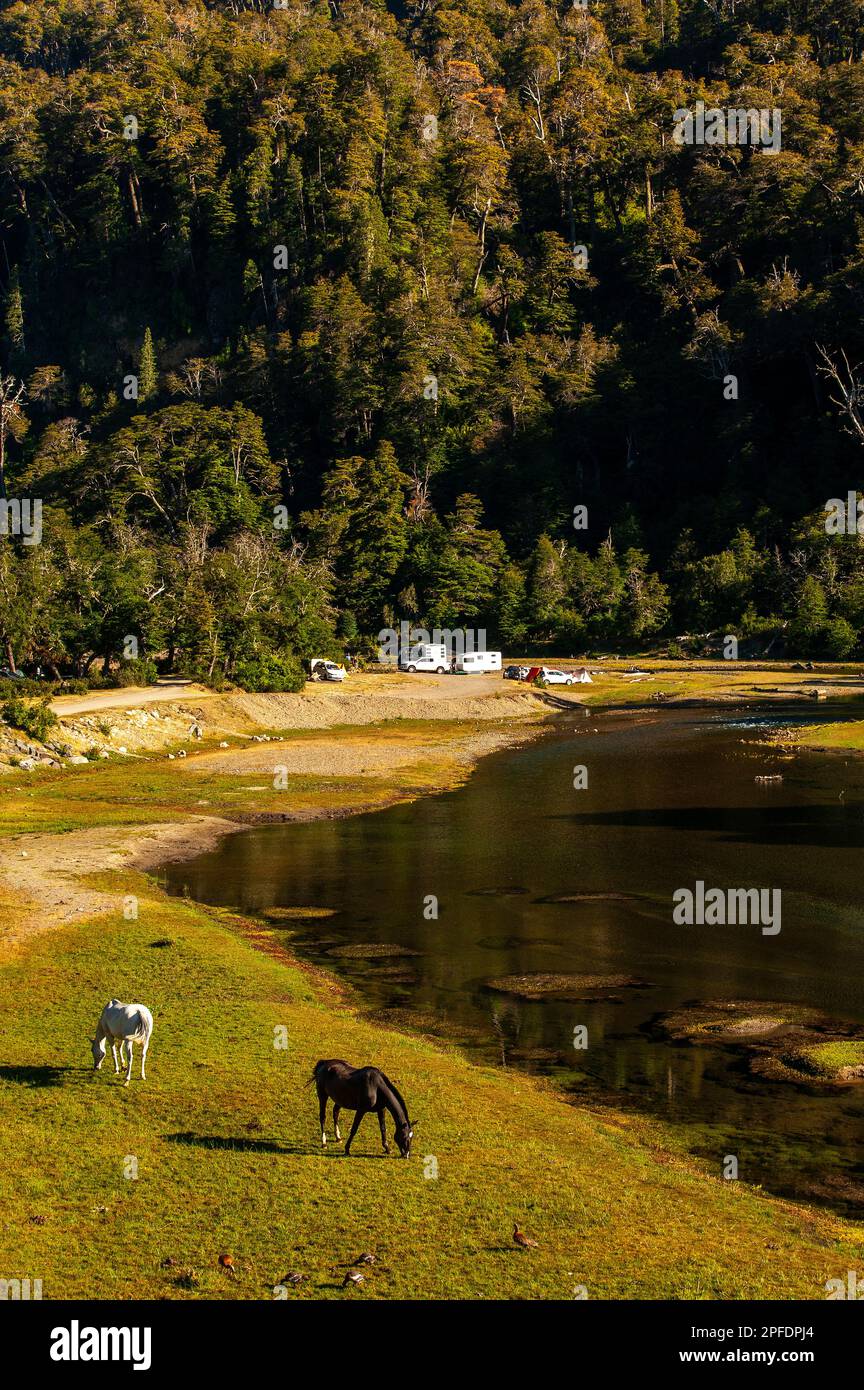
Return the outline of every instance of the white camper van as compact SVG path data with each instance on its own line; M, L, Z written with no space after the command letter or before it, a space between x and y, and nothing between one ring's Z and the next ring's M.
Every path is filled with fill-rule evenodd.
M449 661L446 646L442 644L420 644L400 652L399 668L411 672L434 672L438 674L443 674L449 669Z
M502 653L486 651L460 654L456 658L456 673L475 674L502 671Z

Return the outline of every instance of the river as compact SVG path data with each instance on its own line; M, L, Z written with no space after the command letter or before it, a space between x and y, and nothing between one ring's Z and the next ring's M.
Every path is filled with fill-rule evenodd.
M549 1073L584 1102L645 1109L674 1125L688 1147L720 1171L725 1155L736 1155L741 1178L864 1216L864 1085L827 1090L756 1081L736 1050L659 1042L645 1028L653 1016L694 1000L735 999L800 1002L864 1024L864 924L859 877L864 866L864 758L804 752L785 760L764 739L765 726L814 719L814 709L666 710L564 715L531 744L488 757L463 788L365 816L253 829L225 840L215 851L165 869L169 891L259 914L276 906L325 906L336 910L329 919L288 923L292 950L349 978L369 1007L397 1020L419 1016L484 1059ZM775 936L756 926L677 926L672 919L672 893L701 880L711 887L764 887L782 890L782 928ZM530 971L634 975L647 983L588 1001L527 1001L483 987L488 978ZM392 943L418 955L355 960L332 955L332 950L363 943ZM587 1029L587 1048L573 1047L578 1027ZM566 904L554 897L609 894ZM755 777L777 773L784 780L761 784ZM839 716L821 705L819 718Z

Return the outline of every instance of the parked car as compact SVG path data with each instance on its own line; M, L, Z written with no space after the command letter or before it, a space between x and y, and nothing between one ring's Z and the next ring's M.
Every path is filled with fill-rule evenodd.
M0 668L0 679L17 679L22 680L26 679L25 673L20 670L14 670L7 666L4 666Z
M542 679L547 685L563 685L572 686L577 680L575 673L553 668L541 667L538 679Z
M345 668L327 659L311 659L310 664L310 675L313 680L319 680L340 682L345 680L347 673Z
M503 674L503 678L512 680L523 681L528 676L529 667L510 665L504 668Z

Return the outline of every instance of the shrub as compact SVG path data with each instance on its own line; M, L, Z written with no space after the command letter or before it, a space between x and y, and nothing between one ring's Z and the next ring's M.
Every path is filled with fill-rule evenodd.
M47 691L54 687L46 686L45 681L38 681L28 678L23 679L19 677L11 678L0 678L0 691L3 695L12 698L23 696L44 696Z
M120 687L139 686L148 686L156 683L158 673L155 663L149 659L140 658L122 662L117 677L117 682Z
M44 742L50 729L58 724L57 716L51 711L47 699L34 705L17 698L12 698L5 701L0 712L5 723L24 732L31 738L39 742Z
M852 654L858 643L858 636L851 624L844 617L836 617L828 620L821 633L821 645L829 659L836 660L842 660Z
M305 678L301 665L294 656L271 653L253 656L237 662L233 672L233 680L245 690L252 692L295 692L304 689Z

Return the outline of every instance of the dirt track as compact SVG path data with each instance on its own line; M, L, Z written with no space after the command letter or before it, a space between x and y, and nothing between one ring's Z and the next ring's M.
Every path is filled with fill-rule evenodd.
M216 693L196 684L170 685L146 687L133 687L92 692L84 696L73 695L57 697L50 702L50 708L60 717L70 717L74 715L116 708L137 707L150 704L216 698Z

